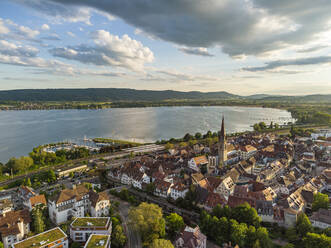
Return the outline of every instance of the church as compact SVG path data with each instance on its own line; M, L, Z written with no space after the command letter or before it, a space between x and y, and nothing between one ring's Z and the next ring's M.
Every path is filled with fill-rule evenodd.
M225 129L224 117L223 115L222 122L221 131L219 132L218 137L218 166L221 167L225 165L227 160L227 142L226 138Z

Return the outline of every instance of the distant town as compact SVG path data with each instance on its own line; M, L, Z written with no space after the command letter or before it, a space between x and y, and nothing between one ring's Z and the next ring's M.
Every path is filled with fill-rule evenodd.
M223 118L219 132L215 134L209 133L205 134L185 135L180 143L162 142L158 144L142 145L136 144L107 151L105 155L84 157L77 162L20 176L20 184L4 187L8 181L17 179L9 176L8 180L2 182L3 188L0 193L0 225L1 243L5 248L54 247L192 247L200 248L211 247L313 247L315 243L323 247L330 247L331 219L330 199L331 195L331 129L312 130L308 132L299 132L292 127L288 135L261 131L266 126L260 123L255 126L256 131L233 135L226 135L226 119ZM98 146L94 148L83 148L67 143L49 145L39 148L38 152L58 157L60 153L86 149L92 153L109 145L114 145L116 141L108 139L96 139Z

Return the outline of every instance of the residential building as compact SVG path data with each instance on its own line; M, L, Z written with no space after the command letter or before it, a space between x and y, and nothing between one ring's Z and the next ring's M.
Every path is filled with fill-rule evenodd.
M186 193L189 191L188 186L185 185L181 182L177 182L175 183L174 183L170 190L170 197L175 200L177 200L179 198L185 198Z
M0 202L0 215L4 215L6 213L14 210L12 201L10 200L12 199L4 198L6 199L1 199Z
M252 157L257 151L257 150L254 146L250 145L247 145L240 147L239 154L241 160L246 160Z
M222 181L214 191L216 193L223 195L226 199L233 193L235 185L233 181L230 176L227 177L222 180Z
M319 211L313 213L313 214L310 218L311 223L313 227L317 227L322 229L329 228L331 227L331 210L321 209L317 210Z
M107 192L105 192L97 193L91 190L89 193L90 207L90 212L92 217L97 217L108 216L109 214L110 204L110 200L108 195Z
M92 234L88 239L88 240L85 245L84 248L96 248L94 247L103 248L110 248L111 246L111 240L110 242L111 237L110 235L106 235Z
M13 248L67 248L69 247L67 235L58 227L52 229L39 234L26 239L22 241L16 243L11 246Z
M161 197L166 198L170 195L171 191L171 187L174 185L170 182L169 182L162 180L158 180L154 181L155 188L154 193L154 195Z
M23 205L29 209L29 211L32 211L33 208L37 206L41 206L42 205L47 206L47 204L45 196L42 194L40 195L36 195L31 197L27 200L23 202Z
M9 248L13 244L17 242L22 240L30 231L30 225L31 219L29 211L26 209L23 210L7 212L0 217L0 232L2 241L4 245L4 248Z
M203 156L195 157L193 158L188 161L188 167L193 170L197 172L200 171L200 170L202 166L206 166L206 170L208 167L208 161L206 156L205 155L201 155Z
M192 228L188 226L186 226L184 230L175 241L175 248L206 248L207 246L207 239L205 235L201 232L199 226Z
M72 217L84 217L87 212L89 211L90 207L89 194L89 190L83 185L76 186L74 185L72 189L65 189L61 191L58 195L56 195L48 200L48 205L49 215L51 219L55 224L59 224L65 222Z
M76 218L70 225L70 238L75 242L86 242L91 234L106 235L111 235L112 229L112 223L110 217L85 217L81 218Z

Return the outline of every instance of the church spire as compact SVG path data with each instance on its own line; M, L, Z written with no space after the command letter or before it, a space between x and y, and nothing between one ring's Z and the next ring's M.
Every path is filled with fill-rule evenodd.
M225 125L224 116L223 114L222 120L221 131L220 129L218 140L218 152L219 166L224 166L227 159L227 144L225 130Z
M220 133L221 137L225 137L225 133L224 118L224 114L222 118L221 132Z

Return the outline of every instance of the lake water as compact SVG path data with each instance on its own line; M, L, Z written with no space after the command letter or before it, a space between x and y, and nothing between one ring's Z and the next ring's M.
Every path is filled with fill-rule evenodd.
M268 123L272 122L282 124L286 122L293 121L290 113L284 110L266 108L248 107L232 107L216 106L214 107L168 107L146 108L126 108L95 110L45 110L23 111L0 111L0 162L7 162L10 157L26 155L35 147L39 145L63 141L70 141L75 142L82 141L85 136L89 138L100 137L109 137L140 142L152 142L161 139L167 139L173 137L182 137L187 133L194 133L199 132L204 133L209 130L216 131L220 129L222 115L225 115L225 124L227 133L241 131L252 130L252 124L262 121Z

